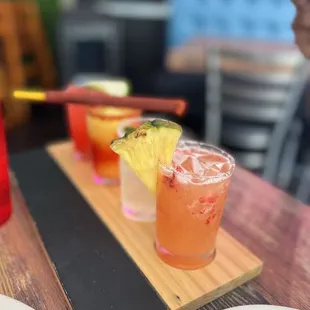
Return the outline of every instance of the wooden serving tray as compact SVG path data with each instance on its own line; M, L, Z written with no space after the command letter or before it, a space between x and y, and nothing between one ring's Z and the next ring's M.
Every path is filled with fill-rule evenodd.
M157 256L153 247L154 233L155 235L154 223L142 223L129 220L122 215L120 207L119 187L112 187L98 186L92 182L93 171L90 162L73 160L71 142L62 142L47 147L48 152L88 202L90 206L110 230L121 245L139 268L169 309L180 309L185 310L196 309L239 286L260 274L263 264L258 258L222 229L220 229L217 240L217 254L215 259L209 266L195 271L184 271L173 268L163 263Z

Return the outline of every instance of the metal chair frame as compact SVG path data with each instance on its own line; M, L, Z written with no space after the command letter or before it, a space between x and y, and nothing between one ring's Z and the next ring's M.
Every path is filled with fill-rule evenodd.
M221 144L224 125L223 121L223 115L229 115L230 118L250 122L255 121L260 123L262 127L261 134L261 145L267 144L262 174L264 178L273 183L279 182L283 186L287 186L290 178L289 174L281 173L282 181L278 179L279 167L283 167L284 163L280 161L282 150L290 151L290 156L282 156L284 160L290 175L292 174L293 157L296 157L297 151L295 142L301 130L294 117L308 77L309 69L304 58L297 52L270 53L266 54L245 51L216 48L209 51L206 58L207 64L206 84L205 137L208 142L215 144ZM259 66L271 65L279 69L272 72L249 72L245 70L229 72L223 70L222 63L224 59L236 60ZM293 131L296 136L289 140L294 144L295 155L286 144L286 138L291 135L290 129L294 129ZM268 124L273 126L269 140L262 141ZM257 163L262 162L254 147L252 155L257 159ZM239 85L227 82L231 78L238 79ZM280 66L294 68L290 72L281 70Z

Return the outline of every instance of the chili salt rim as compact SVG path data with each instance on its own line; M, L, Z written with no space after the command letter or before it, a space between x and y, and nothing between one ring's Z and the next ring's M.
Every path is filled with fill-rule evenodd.
M92 106L87 107L87 116L93 117L102 120L121 120L130 117L139 117L139 115L143 112L139 109L122 107L119 107L119 109L128 110L128 113L123 114L125 115L106 116L98 113L96 110L101 109L101 110L107 107L118 108L114 106L110 106L106 105L107 106L95 107L90 107ZM91 90L95 90L93 89L95 88L91 87L92 83L99 82L101 81L89 81L91 82L86 82L79 85L78 87L83 87Z
M181 177L192 177L192 179L200 180L202 184L203 182L212 183L216 183L225 180L230 177L231 177L236 165L235 164L235 160L232 155L225 151L211 144L206 143L193 140L182 140L178 142L177 149L179 148L184 149L194 147L199 147L206 150L222 156L226 159L230 166L228 172L222 172L217 176L200 176L193 173L185 172L181 172L176 169L178 168L168 167L160 162L159 163L160 168L172 173Z
M110 106L104 106L106 107L101 107L89 108L88 112L87 110L87 115L90 117L96 118L102 120L115 120L115 121L124 119L128 119L128 117L138 117L141 113L141 111L139 110L132 109L132 112L130 108L125 108L121 107L118 109L128 109L128 113L124 113L124 115L117 115L113 116L109 115L105 115L101 113L96 111L97 110L102 109L100 110Z

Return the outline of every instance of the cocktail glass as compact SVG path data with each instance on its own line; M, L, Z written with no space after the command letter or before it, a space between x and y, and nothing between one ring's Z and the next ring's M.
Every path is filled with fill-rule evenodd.
M71 137L73 142L74 152L74 157L79 159L82 158L88 158L90 154L90 143L87 130L86 119L87 112L89 108L87 105L83 105L71 103L67 104L67 115L69 131ZM120 79L116 79L112 80L101 80L91 81L78 86L69 86L67 89L68 92L72 91L77 92L83 92L83 88L87 87L103 91L110 95L119 96L124 96L128 94L130 86L127 81Z
M86 118L88 107L85 105L76 104L72 103L67 103L67 117L68 121L69 133L73 142L74 154L73 152L75 158L80 159L84 158L88 158L90 153L90 144L87 129L86 122ZM79 91L78 87L71 86L66 90L68 91L72 90Z
M154 194L152 194L140 180L132 169L120 158L120 179L121 201L121 206L123 214L128 218L132 220L139 221L154 221L156 217L156 199ZM155 119L150 117L138 117L121 122L118 128L118 136L123 137L130 129L135 128L147 121L151 121Z
M112 140L118 138L117 129L120 123L125 120L130 118L137 117L141 114L141 111L133 109L108 107L101 107L97 108L94 108L89 111L87 115L87 125L91 148L92 157L95 173L94 182L98 184L115 185L119 183L119 156L110 149L110 144Z
M208 264L214 259L216 252L216 238L224 209L229 184L235 165L233 157L219 148L203 143L192 141L180 141L177 147L171 168L160 164L159 167L157 189L156 239L155 244L156 252L163 261L174 267L182 269L198 269Z

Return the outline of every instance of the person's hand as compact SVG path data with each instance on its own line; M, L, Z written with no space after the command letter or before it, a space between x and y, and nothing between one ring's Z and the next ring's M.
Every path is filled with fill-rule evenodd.
M295 19L292 26L295 36L295 42L305 57L310 58L310 0L292 0L296 7L296 14Z

